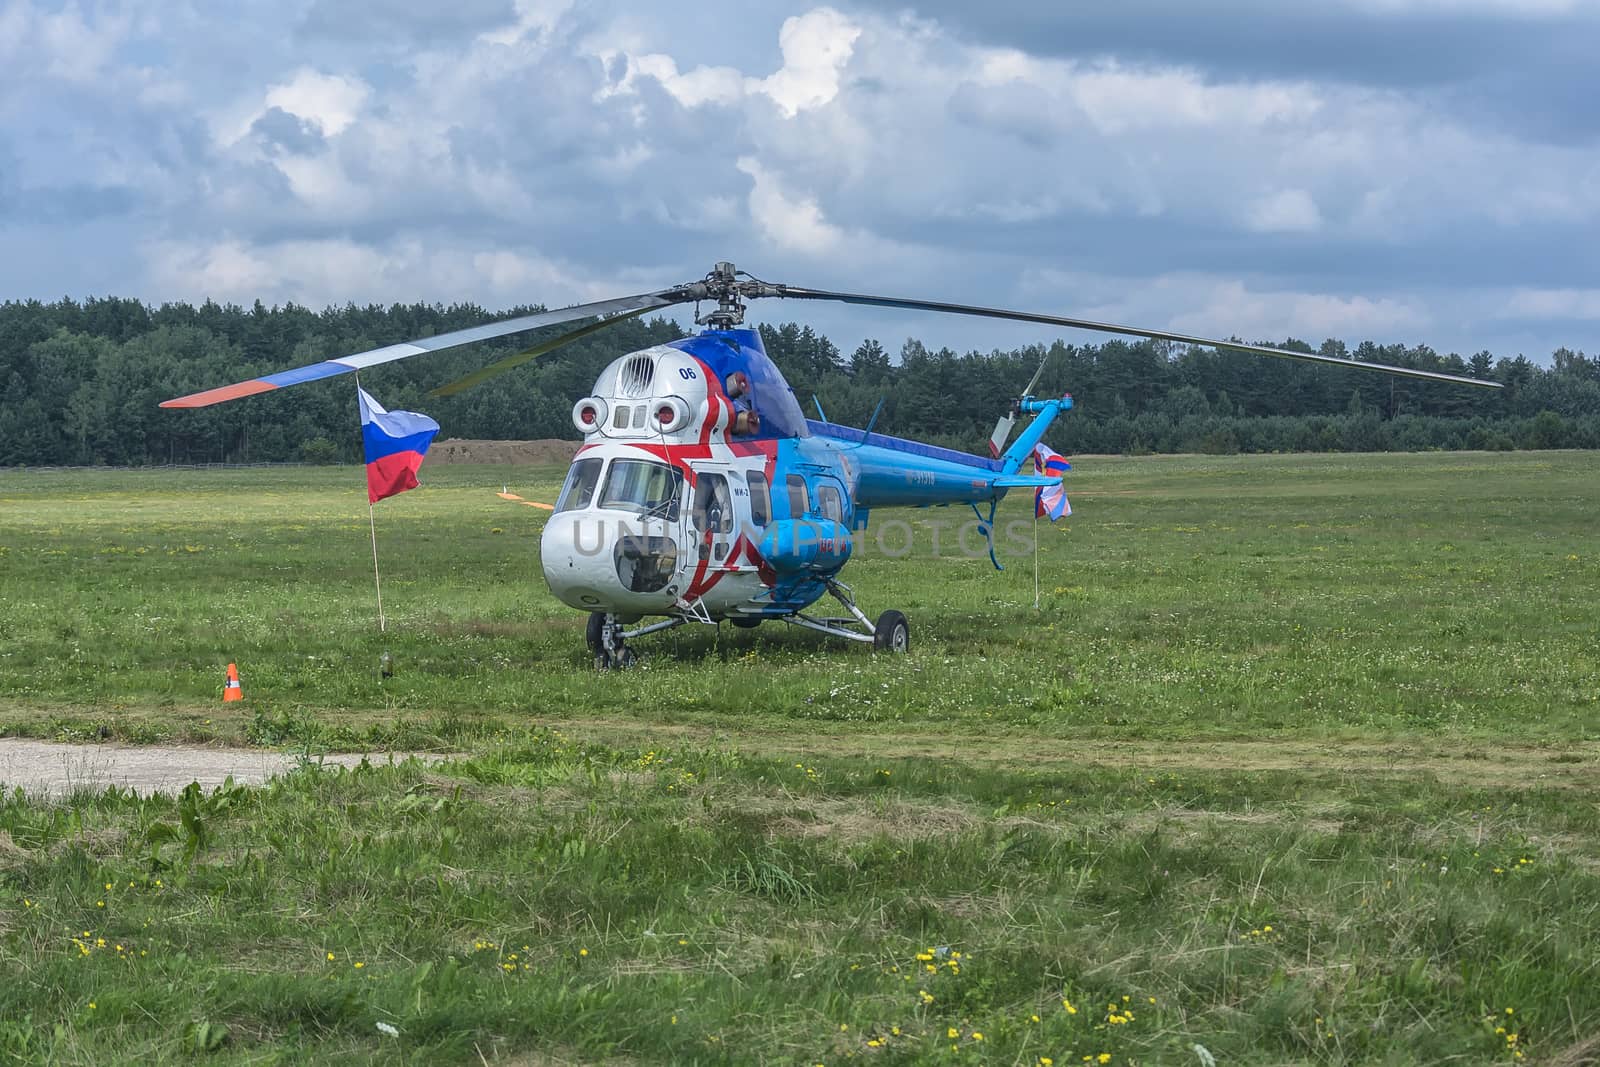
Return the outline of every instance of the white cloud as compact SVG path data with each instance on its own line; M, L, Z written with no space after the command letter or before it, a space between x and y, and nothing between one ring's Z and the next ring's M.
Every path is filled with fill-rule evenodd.
M1322 216L1313 198L1305 189L1284 189L1255 201L1247 211L1246 222L1250 228L1259 232L1308 232L1318 230L1322 224Z
M551 34L574 5L574 0L515 0L516 21L510 25L481 35L481 40L489 44L505 46L515 45L530 38L541 39Z
M836 10L824 7L786 20L781 28L779 41L784 61L782 68L757 84L760 91L771 97L785 115L792 117L805 109L823 106L833 100L839 92L841 73L851 57L860 29Z
M529 251L477 251L443 247L436 241L403 240L374 245L338 238L253 243L230 237L214 241L154 242L143 250L157 290L182 294L187 298L248 303L258 298L268 302L294 301L312 307L349 302L468 300L505 305L539 300L554 306L617 295L624 285L617 277L595 275Z
M1270 279L1247 279L1200 272L1166 272L1147 279L1046 269L1028 269L1021 282L1022 299L1032 306L1071 307L1063 313L1082 318L1221 339L1236 336L1246 340L1297 338L1316 344L1327 338L1393 340L1405 333L1414 335L1434 322L1438 297L1411 294L1377 297L1362 294L1318 292L1272 286Z
M1417 333L1429 324L1430 318L1423 308L1403 297L1372 297L1297 291L1252 290L1239 280L1186 279L1160 279L1155 287L1175 296L1185 289L1190 309L1172 314L1169 319L1173 331L1213 337L1235 335L1248 339L1297 337L1315 344L1326 338L1394 338L1403 333Z
M838 228L828 223L814 198L788 196L781 187L779 181L763 166L751 157L740 157L737 162L738 169L752 178L752 186L749 196L750 216L759 229L781 249L811 254L823 253L839 246L844 235Z
M325 136L336 136L355 121L372 90L361 79L350 76L326 74L302 67L286 82L272 86L265 94L262 111L275 107L316 125Z
M1600 320L1600 288L1581 289L1577 288L1539 289L1524 288L1514 291L1508 298L1493 305L1498 316L1507 318L1520 317L1530 318Z
M709 104L731 105L756 94L770 98L787 118L829 104L838 94L843 69L849 61L861 29L834 9L824 7L784 21L779 37L784 66L765 78L748 77L736 67L700 65L684 73L670 54L656 53L634 54L614 48L604 48L596 54L608 64L620 56L625 61L625 72L616 82L600 89L600 97L636 92L639 77L655 79L678 103L689 109Z

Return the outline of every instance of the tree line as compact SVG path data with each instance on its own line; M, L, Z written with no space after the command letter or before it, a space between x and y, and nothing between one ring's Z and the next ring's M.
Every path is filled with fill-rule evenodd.
M981 452L996 419L1045 362L1039 393L1074 393L1075 410L1051 429L1050 443L1065 453L1356 451L1455 449L1600 448L1600 361L1562 347L1548 366L1482 351L1465 358L1419 346L1268 341L1282 348L1495 380L1506 388L1488 390L1158 342L1124 341L960 353L907 340L895 356L873 339L847 354L808 326L761 324L764 344L811 415L816 399L832 421L863 426L878 410L876 430ZM155 307L127 298L0 303L0 465L137 465L204 462L338 461L358 458L354 389L348 383L308 386L202 410L162 410L163 399L344 354L541 310L522 306L496 314L471 304L326 308L171 303ZM577 438L568 413L607 362L622 353L680 337L676 322L630 319L470 391L434 399L427 391L540 339L539 333L368 369L362 381L386 406L428 412L451 438Z

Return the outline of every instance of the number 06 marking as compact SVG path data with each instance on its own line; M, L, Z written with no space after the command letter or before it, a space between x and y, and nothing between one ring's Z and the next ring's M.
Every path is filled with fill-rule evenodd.
M681 367L678 371L681 378L685 380L696 380L697 374L693 368Z

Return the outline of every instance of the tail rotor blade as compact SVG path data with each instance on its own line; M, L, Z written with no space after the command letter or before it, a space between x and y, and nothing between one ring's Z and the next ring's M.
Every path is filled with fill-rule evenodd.
M1008 413L1000 417L990 438L989 445L991 456L998 459L1003 451L1016 420L1014 415Z

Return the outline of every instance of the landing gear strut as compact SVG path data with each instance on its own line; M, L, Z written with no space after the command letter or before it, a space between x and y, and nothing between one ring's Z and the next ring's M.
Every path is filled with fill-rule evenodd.
M593 656L596 670L620 669L632 666L636 661L636 654L625 644L622 624L617 619L615 614L596 611L590 614L586 629L586 641Z
M669 617L659 622L626 631L615 613L596 612L590 614L586 629L586 640L597 670L627 669L639 663L638 655L625 643L627 639L680 626L689 620L679 616Z
M834 636L872 645L875 651L906 652L909 648L909 624L900 611L890 610L883 612L875 624L856 606L851 588L836 580L829 580L825 588L850 612L849 617L816 618L797 612L784 620L799 626Z

